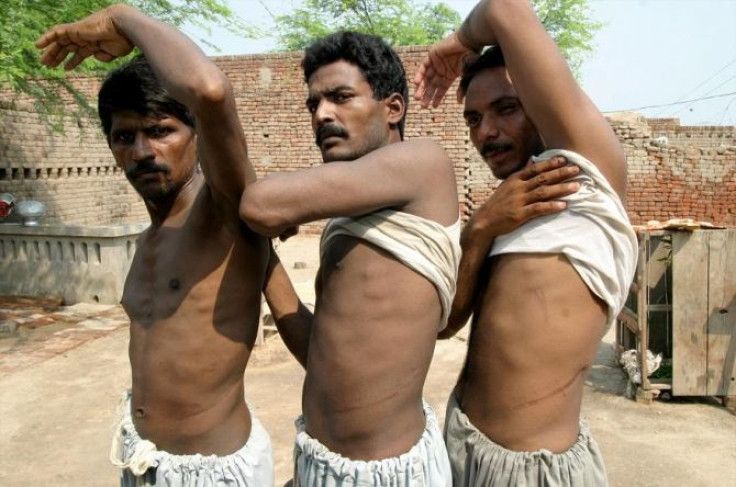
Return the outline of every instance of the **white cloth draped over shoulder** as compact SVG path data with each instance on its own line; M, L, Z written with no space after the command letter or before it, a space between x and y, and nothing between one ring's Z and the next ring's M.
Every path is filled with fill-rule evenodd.
M321 254L331 239L339 235L345 235L364 240L388 252L408 267L428 279L436 287L442 306L442 316L439 330L445 329L456 289L457 275L461 253L459 241L460 235L460 219L453 225L446 227L436 222L411 214L390 209L384 209L355 218L347 217L340 217L330 220L323 233L320 245Z
M577 165L581 170L573 180L581 184L578 192L560 199L567 202L567 208L561 212L536 218L508 234L495 238L490 256L512 253L560 253L565 255L590 290L608 305L608 328L612 325L624 305L635 273L638 250L637 239L620 198L600 171L592 162L572 151L552 149L534 158L535 162L557 156L565 156L569 164Z

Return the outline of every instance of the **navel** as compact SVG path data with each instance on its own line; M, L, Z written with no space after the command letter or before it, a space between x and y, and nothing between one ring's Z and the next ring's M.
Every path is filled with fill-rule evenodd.
M139 419L143 419L145 417L146 413L144 408L142 407L140 407L135 410L135 417Z

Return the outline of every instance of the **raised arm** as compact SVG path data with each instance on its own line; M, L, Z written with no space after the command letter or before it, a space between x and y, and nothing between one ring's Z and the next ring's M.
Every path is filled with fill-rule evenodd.
M160 82L172 96L187 107L196 118L200 162L209 186L218 200L236 210L246 184L255 180L255 173L248 160L245 140L238 117L230 83L224 73L186 36L174 27L151 18L129 6L120 4L97 12L77 22L55 26L38 39L36 46L43 49L42 63L51 67L59 66L72 53L72 57L65 63L65 69L73 69L90 55L101 61L109 61L128 54L136 46L142 51Z
M426 139L392 144L373 151L358 159L346 162L332 162L300 171L270 175L253 184L245 193L241 205L241 216L251 228L264 235L277 236L289 227L311 221L339 216L357 216L385 208L396 208L449 225L458 219L457 206L449 207L446 201L457 201L456 186L452 164L445 152L437 143Z
M483 0L477 4L456 34L452 34L431 51L414 80L417 87L416 95L425 107L431 103L436 106L446 90L448 77L454 79L460 72L459 53L471 54L479 51L484 46L498 44L502 49L509 74L526 114L534 123L548 148L570 149L581 154L596 164L622 198L625 192L625 161L622 149L609 124L576 82L563 56L538 19L528 0Z

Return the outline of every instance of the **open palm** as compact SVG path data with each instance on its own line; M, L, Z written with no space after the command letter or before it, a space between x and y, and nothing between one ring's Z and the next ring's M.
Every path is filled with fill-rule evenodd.
M414 78L415 91L414 98L421 101L421 106L426 109L430 104L434 107L438 107L446 93L452 84L460 75L465 64L477 58L478 54L470 50L460 43L456 34L452 33L444 39L431 48L427 55L420 65L417 73ZM458 91L458 103L462 100L462 93Z

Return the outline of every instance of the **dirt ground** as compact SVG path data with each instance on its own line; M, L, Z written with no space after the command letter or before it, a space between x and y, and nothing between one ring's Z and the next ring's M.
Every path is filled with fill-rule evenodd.
M128 325L121 323L117 307L65 326L60 317L45 333L36 330L0 340L0 486L117 486L117 473L108 460L114 412L120 393L131 383L127 352ZM710 398L681 398L642 406L623 396L627 378L614 361L612 332L601 343L596 363L587 381L583 413L602 449L612 486L695 486L736 485L736 416ZM277 485L282 485L291 478L291 455L294 432L293 421L299 412L303 371L287 352L278 336L271 336L254 353L246 374L246 397L272 437ZM424 393L443 421L445 403L464 359L467 333L448 341L438 342ZM317 265L317 237L301 236L281 245L279 251L303 301L313 301L312 281Z

